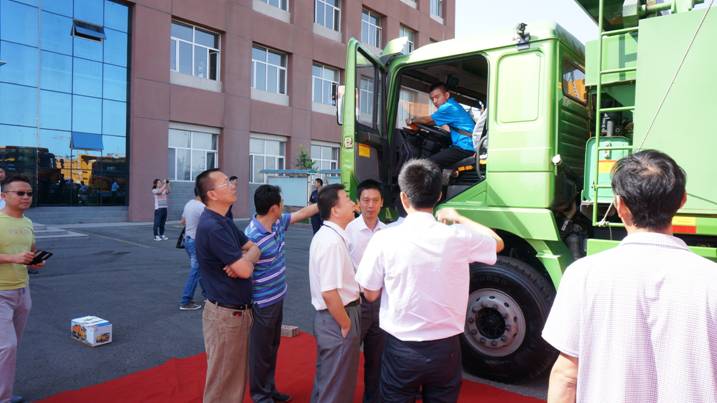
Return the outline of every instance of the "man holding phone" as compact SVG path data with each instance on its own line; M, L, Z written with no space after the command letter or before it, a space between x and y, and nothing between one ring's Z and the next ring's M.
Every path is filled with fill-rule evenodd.
M7 179L2 185L0 195L6 206L0 210L0 402L10 401L14 403L24 401L23 397L11 395L15 379L17 349L31 308L31 299L28 281L27 267L38 269L44 267L44 262L35 260L35 246L32 222L23 214L32 204L33 191L28 178L21 176L14 176Z

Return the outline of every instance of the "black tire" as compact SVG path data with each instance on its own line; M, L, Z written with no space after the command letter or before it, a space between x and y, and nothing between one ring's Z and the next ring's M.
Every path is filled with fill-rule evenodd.
M461 338L464 368L469 372L477 376L502 382L514 382L538 377L551 367L557 356L557 352L541 338L541 333L555 295L554 287L543 275L529 265L517 259L499 256L495 265L475 263L471 265L471 278L466 331ZM519 320L522 313L523 322Z

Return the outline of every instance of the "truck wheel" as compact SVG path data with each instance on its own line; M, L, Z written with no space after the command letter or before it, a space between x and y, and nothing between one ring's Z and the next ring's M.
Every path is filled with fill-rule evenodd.
M537 377L546 371L555 361L557 352L542 339L541 333L555 295L554 287L548 280L529 265L514 258L499 256L495 265L475 263L471 265L470 291L465 329L461 339L463 350L463 360L465 368L474 375L502 382L512 382Z

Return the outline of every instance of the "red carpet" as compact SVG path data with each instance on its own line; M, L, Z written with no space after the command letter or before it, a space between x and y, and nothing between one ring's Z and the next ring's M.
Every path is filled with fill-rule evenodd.
M201 402L206 366L206 359L204 353L191 357L180 359L172 359L159 366L127 375L111 381L77 390L60 393L41 401L48 403L102 402L155 402L160 403ZM315 368L315 358L316 352L314 338L304 332L296 338L282 338L278 361L277 380L280 390L293 396L296 403L309 402ZM540 400L515 394L489 386L467 381L463 382L459 402L504 403L538 403ZM359 402L362 394L363 382L359 381L354 401ZM245 402L251 402L247 392ZM358 379L362 379L362 372Z

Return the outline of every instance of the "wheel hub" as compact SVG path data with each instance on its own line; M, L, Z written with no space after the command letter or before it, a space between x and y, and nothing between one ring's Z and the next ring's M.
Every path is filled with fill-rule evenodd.
M470 294L465 331L465 338L473 348L488 356L501 357L512 353L518 349L524 340L526 333L525 317L522 310L516 301L509 295L497 289L484 288L475 290Z

